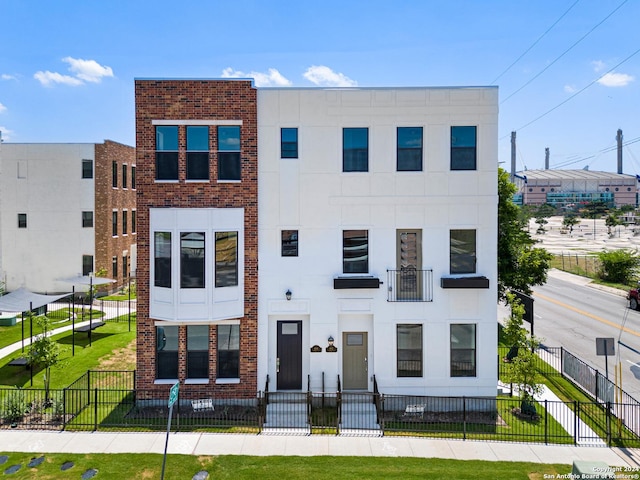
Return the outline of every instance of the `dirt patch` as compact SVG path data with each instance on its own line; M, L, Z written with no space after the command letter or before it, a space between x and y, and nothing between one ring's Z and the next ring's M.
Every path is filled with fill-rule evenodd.
M99 359L98 370L132 370L136 368L136 340L134 339L128 344L122 348L115 350L109 354Z

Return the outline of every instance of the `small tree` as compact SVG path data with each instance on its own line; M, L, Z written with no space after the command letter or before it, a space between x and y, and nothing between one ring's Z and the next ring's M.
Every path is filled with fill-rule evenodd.
M536 231L537 234L543 234L547 231L544 227L544 225L548 224L548 220L545 219L547 218L541 217L537 217L535 221L538 225L538 227Z
M36 320L37 325L41 328L41 334L37 336L31 345L28 354L28 361L31 367L41 367L45 369L44 377L45 401L48 405L49 397L51 374L51 367L58 363L60 351L59 346L51 337L48 333L50 326L50 321L48 317L44 316L39 316ZM30 311L29 316L33 315Z
M575 214L571 213L564 216L563 221L563 226L569 228L569 232L572 233L573 229L574 226L579 224L580 220Z
M606 225L608 230L608 234L611 235L612 233L612 228L614 228L617 226L622 224L622 222L616 214L612 213L611 213L606 217L605 221L605 225Z
M597 254L600 261L601 267L598 273L600 278L606 281L630 285L635 277L640 266L640 258L636 251L625 249L609 251L605 250Z

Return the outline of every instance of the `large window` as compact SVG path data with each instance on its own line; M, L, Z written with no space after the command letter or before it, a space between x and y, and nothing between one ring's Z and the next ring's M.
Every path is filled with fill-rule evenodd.
M154 286L170 288L171 286L171 271L172 267L171 244L171 232L154 232Z
M112 236L114 236L114 237L118 235L118 212L114 210L113 212L112 210Z
M423 127L397 127L397 171L422 171L423 146Z
M162 327L156 327L156 379L178 379L178 350L179 326L164 326Z
M122 166L122 188L125 189L127 188L127 166L128 165L124 164Z
M241 174L240 134L240 126L218 126L217 130L218 138L218 180L241 180Z
M451 377L476 377L476 324L452 324L450 327L450 345L451 367Z
M476 273L476 230L468 229L470 230L450 230L450 274L457 274Z
M118 184L118 165L116 161L112 161L112 186L113 188L117 188Z
M204 232L188 232L180 234L180 283L181 288L205 288L205 236Z
M283 230L281 233L281 256L287 256L298 257L298 230Z
M118 260L117 256L113 256L112 259L112 277L113 279L117 279L118 277Z
M122 266L123 270L122 275L123 273L123 279L127 279L129 275L129 270L128 257L127 255L123 255L122 260Z
M156 126L156 180L178 180L178 126Z
M18 213L17 218L18 224L18 228L27 228L27 214L25 213Z
M281 158L298 158L298 128L281 128Z
M368 273L368 230L345 230L343 233L343 273Z
M93 177L93 160L83 159L82 162L82 179L92 179Z
M189 325L187 328L187 378L192 379L199 379L208 378L209 370L209 325Z
M186 180L209 180L209 126L186 126L187 149L186 158Z
M128 212L127 210L123 210L122 215L122 232L123 236L128 234Z
M83 276L87 276L91 274L93 271L93 256L91 255L83 255L82 258L82 271Z
M476 170L476 126L451 126L451 170Z
M132 210L131 215L131 231L132 233L136 233L137 229L137 212L136 210Z
M343 172L368 172L368 128L343 128Z
M216 232L215 237L215 286L219 287L238 286L238 232Z
M399 324L397 327L397 377L422 377L423 373L423 352L422 325L416 324Z
M131 169L131 187L132 189L136 189L136 166L132 166Z
M85 228L92 228L93 226L93 211L83 211L82 214L82 227Z
M240 325L217 325L217 378L239 378L239 365Z

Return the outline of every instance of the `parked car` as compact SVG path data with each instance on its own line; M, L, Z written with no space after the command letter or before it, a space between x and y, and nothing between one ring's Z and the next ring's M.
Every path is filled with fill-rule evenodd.
M640 281L639 283L639 287L632 289L628 292L627 298L629 301L629 307L634 310L639 310L640 304L639 292L640 288Z

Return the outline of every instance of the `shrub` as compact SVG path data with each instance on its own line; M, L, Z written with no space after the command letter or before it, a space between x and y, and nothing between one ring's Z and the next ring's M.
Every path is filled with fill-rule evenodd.
M603 280L616 283L631 284L635 276L640 265L640 258L635 250L620 249L622 250L605 251L597 253L601 263L601 267L598 276Z
M19 389L10 391L6 397L2 411L2 418L7 424L21 420L24 416L28 409L28 406L24 398L23 392Z

